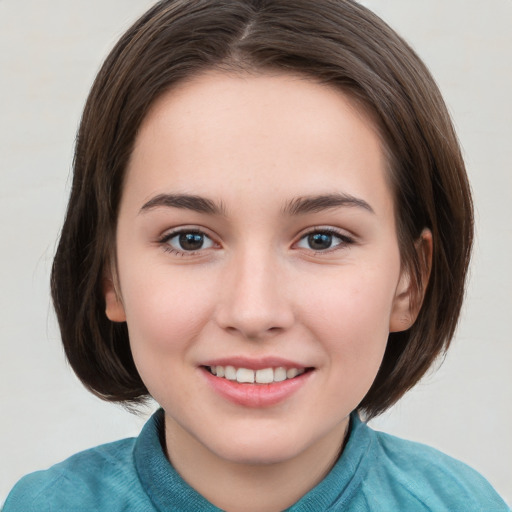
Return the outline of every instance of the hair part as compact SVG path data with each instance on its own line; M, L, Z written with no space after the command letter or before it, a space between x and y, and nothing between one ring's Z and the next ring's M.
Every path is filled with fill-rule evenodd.
M376 416L392 405L423 376L436 358L448 348L460 313L473 235L473 218L471 196L461 152L447 109L431 74L411 48L375 14L351 0L163 0L155 4L121 38L103 64L89 95L78 132L74 161L74 176L68 208L52 270L51 287L65 351L71 365L86 387L101 398L131 405L142 402L149 394L138 373L131 354L126 323L112 323L105 317L104 280L109 274L115 279L115 229L125 173L140 125L156 100L171 88L209 70L257 73L274 71L302 75L337 88L370 113L380 131L389 162L389 177L394 199L401 260L410 277L415 296L423 302L414 325L405 332L390 333L386 352L376 379L358 408L368 417ZM425 264L416 246L425 227L432 231L433 247L430 278L424 291Z

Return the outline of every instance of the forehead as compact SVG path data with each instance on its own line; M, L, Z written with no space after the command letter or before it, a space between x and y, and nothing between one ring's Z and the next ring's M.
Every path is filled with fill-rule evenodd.
M126 182L144 198L165 190L219 196L224 202L237 197L243 190L251 189L293 196L336 191L371 198L381 192L388 192L386 162L378 127L367 112L341 91L301 76L285 74L229 74L211 71L179 85L166 93L156 101L140 127L128 169Z

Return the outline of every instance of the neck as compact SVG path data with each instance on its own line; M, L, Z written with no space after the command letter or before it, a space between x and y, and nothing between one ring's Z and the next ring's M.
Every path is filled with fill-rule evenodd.
M187 483L210 502L216 506L228 512L279 512L291 506L312 489L325 477L339 458L349 425L348 417L327 435L312 444L293 458L278 462L256 464L233 462L222 458L213 453L181 427L171 418L166 415L165 429L167 448L167 455L176 470Z

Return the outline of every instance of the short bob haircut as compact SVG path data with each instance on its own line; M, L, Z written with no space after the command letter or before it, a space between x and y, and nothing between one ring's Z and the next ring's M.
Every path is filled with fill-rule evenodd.
M383 362L373 384L357 409L371 419L391 406L422 377L439 355L444 354L454 333L461 308L473 236L473 214L470 190L458 142L446 107L435 82L418 56L390 27L370 11L352 0L161 0L145 13L121 38L107 58L94 83L86 104L77 137L71 196L52 270L51 288L66 355L75 372L88 389L105 400L121 402L129 407L145 401L149 393L138 373L131 354L126 323L111 323L106 317L102 283L115 257L116 222L125 172L139 128L152 104L166 91L209 70L256 73L275 72L298 74L339 89L369 113L379 127L388 163L390 185L394 196L401 261L423 302L415 323L409 330L390 334ZM423 229L430 228L434 239L430 278L424 290L421 278L425 265L416 246Z

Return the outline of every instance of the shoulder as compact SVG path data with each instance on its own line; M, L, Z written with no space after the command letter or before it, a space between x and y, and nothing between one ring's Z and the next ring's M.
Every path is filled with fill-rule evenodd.
M80 510L126 510L123 506L129 502L117 503L113 509L111 501L114 495L128 497L136 495L140 487L133 460L134 439L125 439L120 441L103 445L79 453L44 471L40 471L27 475L18 482L9 495L5 503L3 512L31 512ZM120 490L126 491L120 494Z
M465 464L435 449L422 444L405 440L380 432L372 431L374 446L373 455L376 459L369 469L368 479L363 485L374 496L375 486L386 487L381 492L402 506L406 503L416 508L410 510L429 510L456 512L505 512L510 510L486 479L477 472Z

